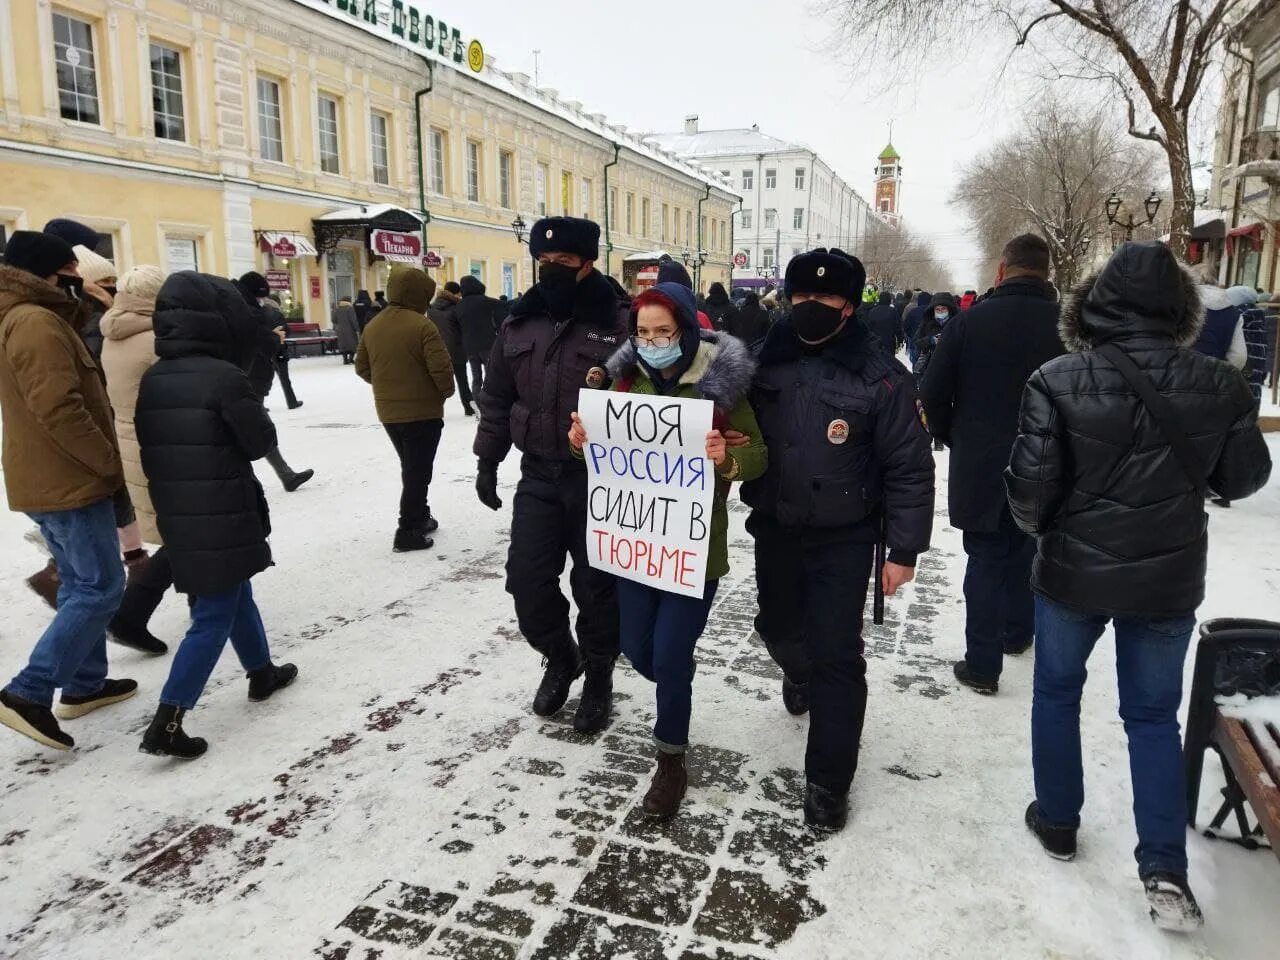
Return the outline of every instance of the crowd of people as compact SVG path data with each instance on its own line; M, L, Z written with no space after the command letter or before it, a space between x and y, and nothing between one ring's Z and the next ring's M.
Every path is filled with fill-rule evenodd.
M428 500L446 402L456 391L475 428L476 496L489 509L502 510L497 468L515 447L521 456L505 575L521 633L544 663L531 706L539 717L557 714L582 676L574 729L592 735L610 724L615 663L621 654L656 688L655 769L642 809L658 820L676 817L686 792L697 645L729 566L727 497L738 482L755 548L756 630L781 671L784 709L809 718L803 814L811 828L832 833L845 827L868 699L862 629L868 593L891 596L911 581L934 528L935 449L950 448L949 516L964 538L965 657L953 665L956 682L986 696L998 694L1003 658L1035 649L1032 731L1034 791L1024 822L1052 857L1073 859L1084 801L1079 712L1088 656L1108 624L1115 626L1121 709L1131 756L1139 872L1156 922L1180 930L1201 922L1187 879L1178 705L1185 657L1206 583L1208 496L1228 505L1263 487L1272 463L1257 424L1258 393L1240 370L1258 361L1255 296L1200 287L1161 243L1124 243L1101 271L1062 297L1050 281L1049 247L1034 234L1010 239L987 294L874 291L857 256L821 247L791 259L781 289L759 296L713 284L703 298L678 262L661 263L656 285L633 297L597 269L600 229L588 219L549 217L530 231L538 283L513 301L492 299L474 277L440 286L423 270L397 264L383 293L335 304L341 355L372 388L374 406L401 464L402 488L393 550L428 550L438 526ZM228 639L247 674L249 700L262 701L294 681L298 668L274 662L250 581L271 563L269 509L251 462L266 457L290 492L311 477L286 466L264 399L278 374L293 409L280 315L260 274L235 280L138 266L117 279L87 227L65 220L11 237L0 270L0 384L5 482L11 509L30 515L53 559L33 581L57 610L25 666L0 692L0 723L56 750L74 746L58 723L134 696L136 682L108 677L106 635L158 655L166 648L145 626L169 586L188 596L192 615L140 750L190 760L208 748L182 729ZM708 400L715 410L704 453L716 477L705 584L692 598L613 576L588 562L586 431L576 410L581 389ZM559 586L566 561L577 618Z

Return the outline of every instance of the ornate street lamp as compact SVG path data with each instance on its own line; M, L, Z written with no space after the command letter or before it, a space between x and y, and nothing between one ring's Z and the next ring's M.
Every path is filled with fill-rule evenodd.
M517 213L516 217L511 223L511 227L516 237L518 243L525 243L525 238L526 224L522 217Z
M1121 201L1117 193L1113 191L1106 202L1105 206L1108 222L1113 224L1117 222L1116 219L1121 205Z
M1123 203L1117 193L1113 192L1105 203L1105 208L1109 224L1122 227L1125 232L1125 241L1132 241L1134 229L1138 226L1143 226L1153 223L1161 203L1160 199L1153 189L1144 202L1145 220L1141 221L1135 220L1132 212L1127 212L1124 219L1120 219L1119 212Z
M1144 206L1147 216L1147 222L1150 223L1154 221L1158 212L1161 202L1161 200L1153 189L1152 192L1144 202Z

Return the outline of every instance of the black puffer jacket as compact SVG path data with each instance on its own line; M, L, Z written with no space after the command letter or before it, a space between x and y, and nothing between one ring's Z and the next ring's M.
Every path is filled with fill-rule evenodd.
M1012 512L1022 530L1040 537L1032 587L1046 598L1084 611L1162 620L1192 613L1204 598L1208 524L1202 501L1158 425L1119 372L1093 349L1107 342L1121 347L1171 402L1215 492L1234 501L1260 490L1270 476L1270 458L1256 421L1252 397L1241 373L1228 365L1185 348L1196 339L1203 316L1195 283L1162 244L1124 243L1099 274L1086 280L1064 301L1059 331L1070 353L1049 362L1031 376L1023 398L1019 432L1005 476Z
M486 295L484 284L468 274L460 279L461 299L454 309L457 324L460 329L462 346L467 358L487 358L494 344L497 328L496 317L498 301Z
M726 331L731 328L738 312L737 308L733 305L723 285L719 282L711 283L703 309L716 331Z
M154 317L157 361L143 377L138 397L135 422L144 467L161 535L170 554L176 589L198 595L221 594L272 564L267 538L270 531L267 503L250 463L276 447L276 432L244 370L254 352L260 324L230 281L189 271L170 275L159 292Z

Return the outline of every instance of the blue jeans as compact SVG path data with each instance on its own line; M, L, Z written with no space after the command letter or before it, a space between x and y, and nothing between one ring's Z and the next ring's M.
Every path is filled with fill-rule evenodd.
M108 671L105 629L119 607L123 595L125 580L112 501L107 498L84 508L28 515L37 523L57 565L61 582L58 597L58 610L32 652L27 666L8 684L7 691L18 697L50 707L55 689L61 688L65 696L89 696L101 690Z
M620 647L637 671L656 685L657 718L653 732L657 746L665 752L683 752L687 746L691 712L695 646L705 627L718 585L718 580L708 581L702 598L693 598L664 591L617 577L617 596L620 620Z
M187 709L194 708L223 650L228 637L246 673L270 664L270 654L264 628L252 592L250 582L246 580L225 593L209 596L196 596L192 613L192 622L174 658L169 677L161 693L160 703Z
M1187 868L1185 843L1186 817L1183 761L1177 712L1181 701L1184 660L1196 621L1194 615L1162 620L1115 618L1119 710L1128 740L1134 813L1139 841L1135 853L1141 877L1158 870L1186 876ZM1077 828L1084 799L1079 718L1081 695L1087 675L1086 660L1108 624L1108 616L1083 612L1036 597L1036 651L1032 716L1032 745L1036 798L1045 821L1053 825Z
M972 672L980 678L998 680L1002 671L1005 645L1021 646L1032 639L1034 628L1034 603L1030 585L1030 573L1036 550L1035 540L1018 530L1007 507L1002 513L998 530L991 532L963 532L963 544L968 558L963 587L966 605L966 659Z

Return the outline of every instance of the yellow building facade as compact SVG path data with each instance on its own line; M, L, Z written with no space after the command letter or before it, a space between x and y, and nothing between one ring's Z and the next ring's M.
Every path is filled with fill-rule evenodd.
M555 91L536 88L524 74L501 72L476 39L443 21L465 20L465 10L416 10L413 0L197 0L0 0L0 237L65 216L87 223L109 238L100 249L122 271L141 262L234 276L252 268L266 273L298 318L326 325L335 298L383 288L392 259L425 260L439 282L475 274L494 296L522 291L534 281L532 263L514 228L547 213L587 216L602 224L601 269L630 283L634 265L665 251L689 264L701 287L730 280L731 212L739 198L713 174L663 153Z

